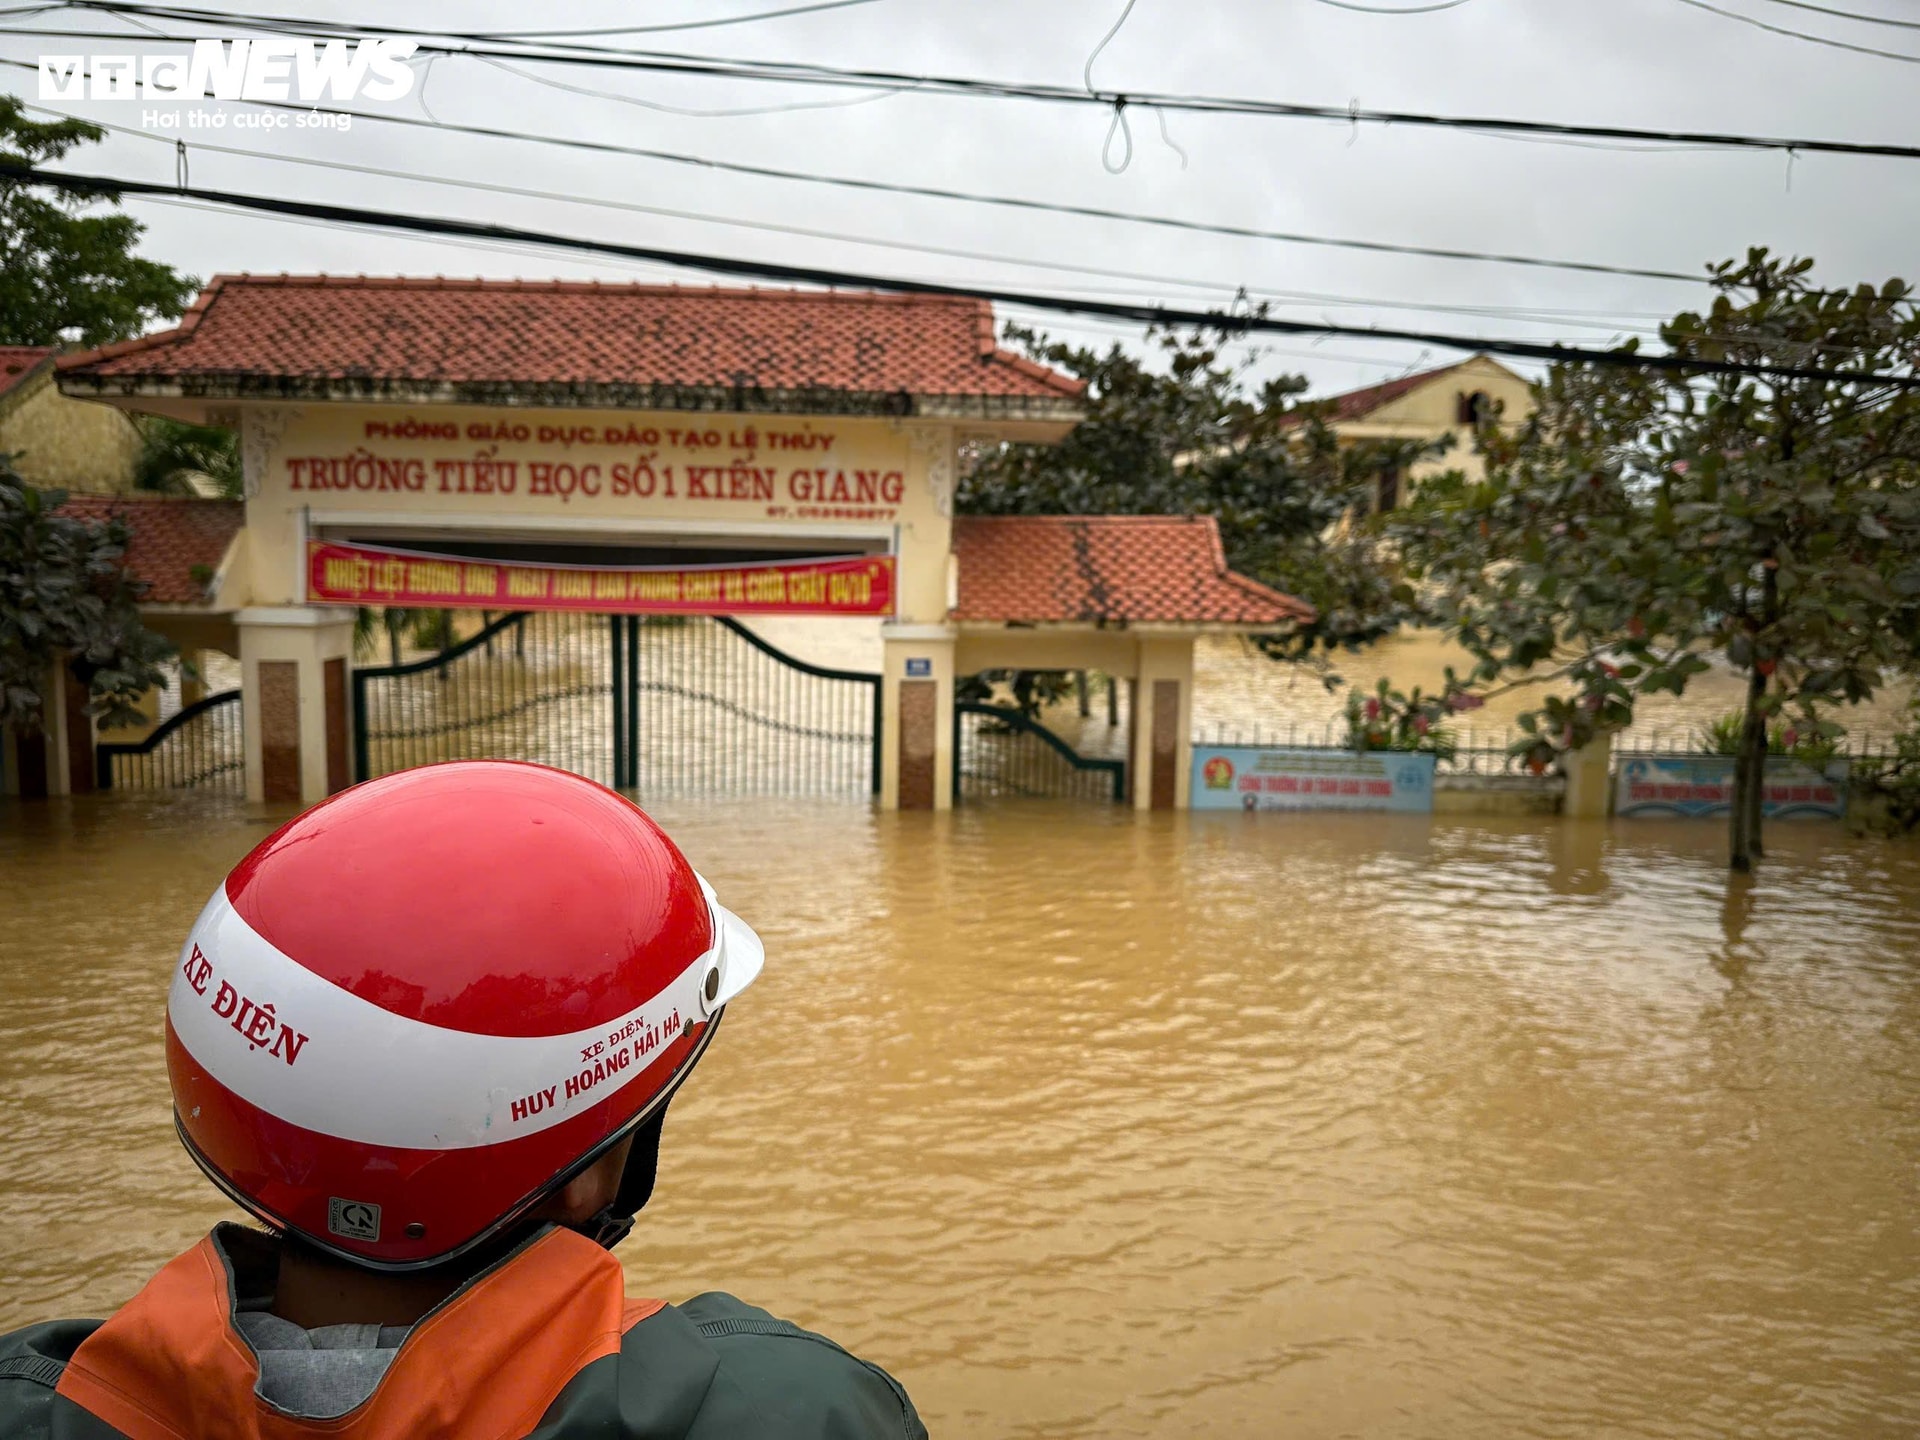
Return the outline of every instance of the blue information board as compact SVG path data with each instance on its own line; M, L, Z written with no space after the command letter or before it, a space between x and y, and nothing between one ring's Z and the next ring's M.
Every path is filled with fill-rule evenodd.
M1259 747L1195 746L1190 803L1193 809L1294 810L1352 810L1428 813L1433 809L1434 755L1427 753Z

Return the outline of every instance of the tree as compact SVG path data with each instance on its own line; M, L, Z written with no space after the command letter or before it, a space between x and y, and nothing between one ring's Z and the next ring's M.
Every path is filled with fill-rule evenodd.
M193 476L203 476L210 480L222 498L241 499L243 494L242 469L235 432L222 427L199 425L162 416L142 416L137 422L143 442L134 480L138 488L171 494L196 495Z
M1370 509L1379 477L1439 453L1443 446L1428 442L1337 443L1321 407L1298 402L1306 380L1292 375L1251 385L1222 355L1232 331L1149 332L1165 363L1157 370L1115 344L1103 353L1053 341L1011 324L1005 333L1038 360L1087 382L1088 417L1058 445L1003 445L976 456L959 489L959 508L982 514L1177 514L1213 516L1229 563L1235 570L1315 605L1319 617L1312 625L1262 648L1292 657L1376 639L1396 624L1393 568L1366 528L1345 522Z
M142 718L135 704L143 693L164 681L157 665L173 651L167 641L143 627L136 604L145 586L128 575L123 563L130 532L120 519L95 523L59 513L65 491L32 489L0 458L0 725L29 734L41 728L48 698L42 693L56 656L65 655L69 670L89 688L89 712L112 724L135 724Z
M403 638L410 622L408 610L391 607L380 608L358 607L355 612L353 647L356 658L374 654L378 634L383 631L387 640L390 666L401 666Z
M136 257L131 251L146 227L124 213L82 214L102 198L64 189L0 181L0 343L46 345L76 339L93 346L138 335L156 320L179 316L199 284L165 265ZM0 159L37 167L62 157L79 145L104 140L105 130L75 118L43 123L26 119L19 99L0 95Z
M1480 702L1472 687L1553 678L1573 687L1521 718L1521 751L1537 770L1600 732L1630 725L1639 695L1682 691L1714 658L1746 679L1730 832L1730 865L1744 871L1761 852L1760 817L1769 726L1780 718L1798 742L1838 736L1831 708L1871 697L1888 668L1911 660L1920 637L1920 392L1870 376L1913 377L1920 368L1920 322L1904 281L1834 292L1810 282L1811 263L1757 251L1711 270L1718 296L1707 313L1680 313L1660 333L1678 358L1842 371L1836 380L1687 374L1618 367L1556 366L1536 389L1537 412L1518 431L1485 430L1486 479L1433 481L1387 526L1419 588L1418 613L1455 635L1477 662L1467 677L1449 675L1446 695L1424 703L1433 716Z

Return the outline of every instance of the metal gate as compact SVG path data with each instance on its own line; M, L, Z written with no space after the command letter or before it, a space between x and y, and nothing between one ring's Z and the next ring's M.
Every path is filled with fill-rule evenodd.
M96 785L98 789L155 789L195 787L238 794L244 790L241 692L237 689L216 693L184 708L137 742L104 742L95 747Z
M1003 796L1076 798L1120 802L1126 799L1126 762L1117 759L1088 757L1079 753L1068 742L1015 707L962 701L955 705L953 799Z
M408 664L358 669L354 676L356 775L362 779L434 761L462 758L513 758L545 763L641 793L867 794L877 789L880 675L814 666L775 647L730 617L594 616L541 612L508 614L445 653Z

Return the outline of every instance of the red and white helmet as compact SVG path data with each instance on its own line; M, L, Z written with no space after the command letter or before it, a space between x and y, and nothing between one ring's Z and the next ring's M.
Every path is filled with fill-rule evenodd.
M622 1199L636 1210L651 1187L658 1115L709 1043L722 1010L762 968L763 947L644 812L616 793L568 773L526 763L479 761L428 766L360 785L306 812L264 841L235 868L196 921L174 974L168 1002L167 1053L178 1129L192 1155L222 1189L263 1220L363 1266L407 1270L443 1261L496 1235L627 1134L653 1123L635 1144Z

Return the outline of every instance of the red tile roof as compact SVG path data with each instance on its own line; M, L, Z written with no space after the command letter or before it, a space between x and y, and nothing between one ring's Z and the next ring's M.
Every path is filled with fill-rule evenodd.
M71 493L61 512L95 522L117 515L127 522L132 535L125 559L128 571L151 587L143 597L143 603L200 605L208 602L207 587L193 572L203 565L207 574L217 571L245 520L242 502L150 496L129 497Z
M1310 400L1302 403L1309 405L1317 403L1328 407L1328 419L1330 424L1358 420L1430 382L1450 374L1467 362L1460 363L1412 374L1378 384L1324 398L1316 402ZM1294 425L1305 424L1305 414L1289 416L1286 423Z
M481 400L507 392L573 404L715 405L737 400L741 409L775 408L783 396L792 407L907 413L908 398L957 401L959 411L1038 410L1076 419L1083 384L996 346L992 307L976 300L916 294L410 278L227 275L212 279L177 328L59 361L68 388L136 393L145 386L173 384L195 395L419 399L421 387L434 387L447 399Z
M42 362L55 353L55 346L0 346L0 395L5 395L29 376Z
M954 521L954 548L958 569L958 600L951 617L962 622L1223 624L1270 627L1314 618L1312 606L1228 570L1215 521L1209 517L966 517Z
M1430 382L1448 374L1459 367L1454 365L1408 375L1331 397L1334 420L1343 421L1361 418Z

